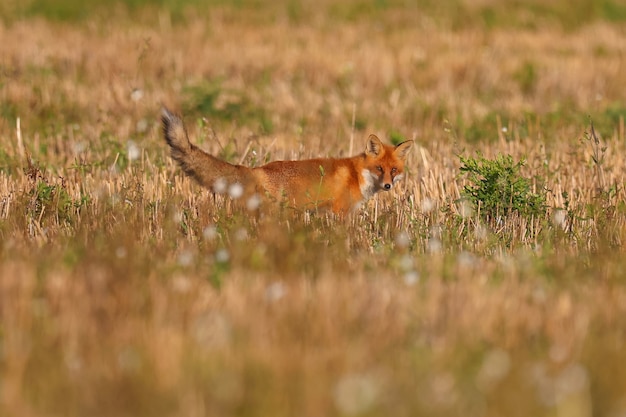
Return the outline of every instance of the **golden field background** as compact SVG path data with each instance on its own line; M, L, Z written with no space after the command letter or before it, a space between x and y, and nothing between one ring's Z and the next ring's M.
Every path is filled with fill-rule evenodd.
M626 97L626 11L619 2L453 2L350 1L288 2L119 2L105 8L89 2L5 2L0 8L0 412L8 416L355 416L623 416L626 412L626 290L624 172ZM221 196L214 196L185 179L170 160L157 120L162 103L182 113L192 136L203 148L228 160L253 165L274 160L359 153L369 132L390 140L415 139L405 182L390 195L375 196L367 208L342 221L325 213L300 213L277 205L252 211ZM545 192L548 206L543 216L527 218L513 216L487 221L463 202L459 155L472 156L477 151L489 158L505 153L527 161L523 171L537 192ZM600 141L590 138L591 121Z

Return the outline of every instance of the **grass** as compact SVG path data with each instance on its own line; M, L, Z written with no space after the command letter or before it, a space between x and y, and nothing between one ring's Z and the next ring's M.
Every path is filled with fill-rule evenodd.
M394 28L398 23L409 26L414 18L424 17L440 25L455 29L464 29L478 26L487 30L510 27L534 29L546 25L557 25L569 31L597 21L620 23L626 22L626 6L615 0L577 0L573 2L559 1L545 2L534 0L521 2L516 0L473 2L458 0L439 2L428 0L413 2L402 0L354 0L339 3L327 0L320 2L281 0L270 4L256 0L213 0L208 3L197 0L117 0L104 5L96 0L81 1L75 0L31 0L23 1L7 0L0 10L5 20L12 21L23 17L42 16L48 19L73 23L114 16L129 16L142 19L146 13L160 10L170 13L176 22L184 23L196 16L205 17L214 11L226 12L256 23L285 19L298 24L306 21L311 16L318 16L332 22L376 21ZM381 13L393 15L395 19L391 22L376 19Z
M4 2L0 49L0 296L0 414L13 416L318 415L340 416L417 415L623 415L626 306L625 256L626 214L624 183L624 38L618 2L580 2L581 9L559 1L548 4L508 2L424 2L417 12L405 2L279 3L263 8L256 2L220 3L203 8L191 3L131 3L96 14L90 11L66 18L57 17L70 2ZM379 196L344 221L327 214L266 205L257 210L202 190L181 175L169 158L158 118L161 103L183 110L189 132L203 148L234 161L257 165L269 160L358 153L370 132L391 142L416 139L405 180L392 194ZM533 215L487 220L461 197L469 179L462 175L459 155L479 155L489 162L510 155L529 195L545 195L545 207Z

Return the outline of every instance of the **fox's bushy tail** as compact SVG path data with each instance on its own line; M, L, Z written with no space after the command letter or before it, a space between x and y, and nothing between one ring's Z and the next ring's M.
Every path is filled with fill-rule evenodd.
M249 168L239 165L234 165L219 159L205 152L190 142L188 135L181 118L171 112L163 106L161 114L162 125L164 137L171 149L171 156L180 166L184 173L196 180L201 185L215 191L219 183L226 185L238 183L247 188L253 185Z

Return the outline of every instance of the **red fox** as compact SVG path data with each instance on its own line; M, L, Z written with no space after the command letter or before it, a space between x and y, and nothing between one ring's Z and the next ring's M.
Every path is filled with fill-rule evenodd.
M224 192L228 185L238 184L238 190L250 195L256 194L268 197L302 209L330 209L337 214L346 214L354 210L379 191L388 191L402 178L406 156L414 141L409 140L393 146L383 144L376 135L369 135L364 153L348 158L325 158L291 161L274 161L262 166L253 168L231 164L206 153L190 142L187 132L180 117L163 108L161 117L164 137L171 149L171 156L187 175L195 179L199 184L216 192Z

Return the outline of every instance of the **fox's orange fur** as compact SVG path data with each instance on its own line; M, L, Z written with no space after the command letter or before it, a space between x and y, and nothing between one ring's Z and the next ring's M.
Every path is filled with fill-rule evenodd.
M302 209L331 208L335 213L345 214L353 210L379 191L387 191L403 177L405 158L412 145L413 141L406 141L396 146L385 145L374 135L369 135L364 153L348 158L323 158L293 161L275 161L259 167L252 168L240 165L234 165L219 159L203 151L190 142L188 135L181 119L163 107L162 114L163 133L171 149L171 156L181 167L184 172L202 185L216 192L223 192L227 185L240 184L246 194L257 193Z

